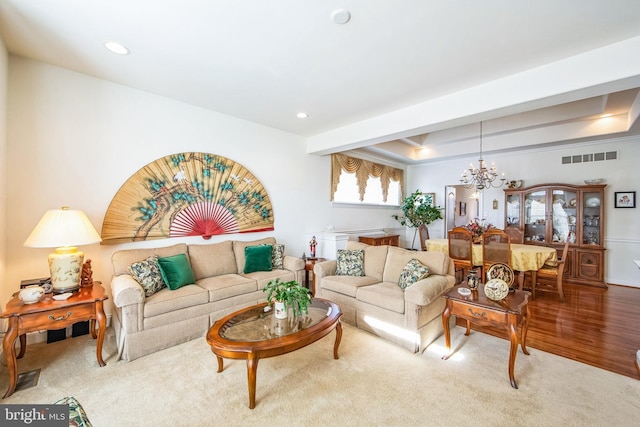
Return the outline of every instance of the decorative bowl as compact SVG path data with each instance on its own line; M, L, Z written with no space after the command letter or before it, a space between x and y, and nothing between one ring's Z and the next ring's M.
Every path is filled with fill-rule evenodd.
M604 183L605 180L602 178L598 178L596 179L592 179L584 180L585 184L590 185L598 185Z
M31 285L33 286L28 286L24 288L20 291L18 296L21 301L25 304L31 304L39 302L43 298L45 294L45 290L41 286L35 285Z

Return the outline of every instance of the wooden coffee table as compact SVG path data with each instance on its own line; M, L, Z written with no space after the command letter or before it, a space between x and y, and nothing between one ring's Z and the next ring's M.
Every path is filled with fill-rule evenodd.
M518 343L517 329L520 324L522 328L521 346L524 354L529 355L526 346L526 339L529 313L528 304L529 292L517 290L509 293L507 297L500 301L494 301L486 297L483 290L484 285L480 285L478 290L474 291L468 296L463 296L458 291L459 287L466 288L466 281L443 294L446 300L446 306L442 316L447 353L442 358L446 360L450 355L450 334L449 319L452 314L466 320L466 331L465 335L469 335L471 322L481 325L503 327L507 329L510 338L509 375L511 386L516 389L518 388L514 376L514 369Z
M261 304L244 309L231 314L215 322L208 332L206 337L209 344L218 361L218 373L223 371L223 358L247 360L249 403L249 409L255 408L256 380L258 363L260 359L281 355L299 349L319 340L335 329L336 335L334 346L334 358L338 359L338 348L341 340L342 330L340 319L342 313L339 307L334 303L325 299L314 298L309 308L309 314L305 315L294 321L288 319L280 320L271 315L274 310L266 311L267 303Z

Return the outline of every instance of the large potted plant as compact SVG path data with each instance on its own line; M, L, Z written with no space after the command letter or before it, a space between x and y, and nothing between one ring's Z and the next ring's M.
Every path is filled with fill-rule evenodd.
M294 318L304 313L308 313L308 307L312 299L309 289L303 287L296 281L283 282L278 278L267 283L262 291L267 292L267 300L269 303L274 302L274 315L278 318L286 318L288 310L290 307Z
M413 248L419 225L428 225L437 220L442 218L441 212L443 208L435 206L431 196L420 191L416 190L413 194L403 199L401 207L402 215L398 214L391 215L393 218L400 222L400 224L411 228L415 228L411 248Z

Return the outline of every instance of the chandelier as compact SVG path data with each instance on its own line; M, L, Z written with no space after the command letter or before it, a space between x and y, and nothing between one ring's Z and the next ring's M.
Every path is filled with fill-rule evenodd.
M500 182L494 184L494 181L498 178L498 174L494 165L491 165L490 169L487 169L482 153L482 122L480 122L480 152L479 165L477 169L474 167L473 163L470 164L470 168L468 170L464 170L460 180L461 184L467 188L471 188L475 187L477 190L481 190L492 187L497 188L501 186L505 183L506 179L504 172L500 178Z

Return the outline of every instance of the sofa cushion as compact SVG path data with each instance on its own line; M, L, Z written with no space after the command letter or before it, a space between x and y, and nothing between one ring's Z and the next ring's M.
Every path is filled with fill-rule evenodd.
M244 271L245 261L245 253L244 248L248 246L257 246L261 244L268 244L273 245L277 243L274 237L270 237L266 238L252 241L233 241L233 252L236 259L236 271L240 273Z
M396 247L390 246L388 252L383 275L383 281L393 282L397 283L404 267L413 257L428 267L431 275L445 275L449 274L449 258L447 254L440 252L414 251Z
M259 271L272 271L272 258L273 246L269 245L260 245L258 246L248 246L244 248L245 252L245 260L244 273L246 274Z
M167 288L163 289L152 296L146 299L143 308L143 316L147 318L191 307L202 304L207 304L209 301L209 295L207 291L199 286L195 285L185 285L173 291Z
M429 275L429 269L424 265L414 258L406 264L402 271L399 279L398 284L401 289L405 289L413 284Z
M129 274L128 268L133 263L148 258L149 256L156 255L159 257L165 257L182 253L187 253L187 245L183 243L165 247L138 249L134 249L120 250L113 253L111 257L112 263L114 270L114 275L118 276L124 274Z
M404 292L396 283L390 282L383 282L372 285L360 287L357 289L356 296L357 301L360 301L398 313L404 313L405 305Z
M321 284L322 289L326 289L352 297L356 298L356 292L359 287L371 285L379 282L377 279L366 276L327 276L322 279Z
M347 241L346 245L346 249L352 250L355 249L364 249L364 274L367 276L376 278L378 281L382 281L383 271L388 251L388 246L384 245L378 246L374 246L354 241Z
M352 250L341 249L337 251L337 260L336 275L355 276L364 276L364 250L360 249Z
M264 245L272 246L273 250L272 251L272 269L283 269L284 255L284 244L261 244Z
M186 254L179 254L167 257L158 258L158 261L163 279L169 289L175 290L185 285L195 283L195 278Z
M227 274L205 278L197 281L198 286L209 292L209 301L213 302L240 295L246 294L257 291L258 289L256 280L251 278L236 274Z
M235 254L234 256L233 243L231 240L212 244L200 245L189 245L188 250L190 260L196 281L204 278L226 274L233 274L238 273Z
M162 276L158 261L158 256L153 255L142 261L132 263L129 267L129 271L132 277L142 286L147 297L152 295L166 286Z

